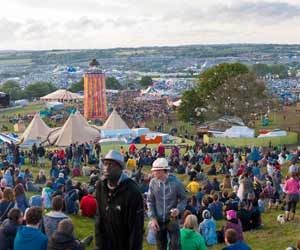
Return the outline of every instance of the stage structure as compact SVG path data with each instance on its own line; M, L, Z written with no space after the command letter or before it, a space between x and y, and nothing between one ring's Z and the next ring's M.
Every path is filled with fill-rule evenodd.
M99 66L98 60L94 59L89 63L89 68L84 77L84 116L87 120L94 119L107 119L107 108L106 95L105 74L101 70Z

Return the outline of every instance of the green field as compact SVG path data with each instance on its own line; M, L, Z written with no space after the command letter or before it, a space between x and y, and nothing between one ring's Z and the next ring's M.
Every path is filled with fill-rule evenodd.
M1 60L0 58L0 65L27 65L32 64L32 60L30 59L11 59Z

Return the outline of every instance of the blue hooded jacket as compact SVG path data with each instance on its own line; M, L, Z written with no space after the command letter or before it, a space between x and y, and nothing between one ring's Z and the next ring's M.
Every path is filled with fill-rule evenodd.
M48 240L47 236L42 233L39 229L31 227L25 226L21 226L20 228L19 226L17 233L14 243L14 250L42 250L47 250L47 246Z

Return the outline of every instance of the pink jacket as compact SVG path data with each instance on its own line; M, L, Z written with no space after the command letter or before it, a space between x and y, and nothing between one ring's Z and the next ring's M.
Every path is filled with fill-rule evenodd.
M300 188L299 181L300 180L295 179L292 177L290 178L286 181L284 185L284 189L287 194L292 194L299 193Z

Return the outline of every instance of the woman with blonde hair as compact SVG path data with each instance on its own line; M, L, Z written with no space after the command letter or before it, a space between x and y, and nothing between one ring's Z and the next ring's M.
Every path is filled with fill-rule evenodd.
M206 247L204 239L199 233L198 230L198 221L196 216L191 214L187 216L184 222L183 227L180 231L181 249L184 250L206 250Z
M9 210L15 206L15 199L13 189L9 187L6 187L3 192L3 198L0 202L0 223L4 221L7 218Z

